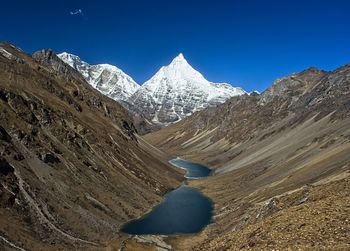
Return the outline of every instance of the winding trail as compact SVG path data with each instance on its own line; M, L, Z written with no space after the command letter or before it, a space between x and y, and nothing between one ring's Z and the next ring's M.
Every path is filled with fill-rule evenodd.
M0 235L0 240L4 241L4 242L13 248L14 248L21 251L26 251L26 250L18 246L11 242L7 239L4 237Z

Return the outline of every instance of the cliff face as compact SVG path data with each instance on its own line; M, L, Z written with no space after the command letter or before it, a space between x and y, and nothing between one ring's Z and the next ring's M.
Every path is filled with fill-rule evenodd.
M163 160L159 152L155 152L148 144L138 137L133 122L133 117L119 104L101 94L93 88L73 69L61 61L52 51L44 50L31 56L9 44L0 44L0 238L0 249L6 249L12 245L29 250L47 250L81 248L96 250L103 246L105 242L115 236L121 225L132 218L138 217L161 200L163 193L179 185L182 177Z
M346 65L331 72L326 72L311 68L276 81L270 88L260 95L254 94L231 98L228 102L215 108L209 108L157 132L146 135L145 139L171 154L206 164L215 169L215 175L205 180L192 181L192 185L199 187L215 201L216 220L196 237L176 238L172 241L179 249L192 250L225 250L250 249L263 250L296 248L349 248L350 244L346 238L349 227L349 209L346 205L349 199L350 149L350 66Z

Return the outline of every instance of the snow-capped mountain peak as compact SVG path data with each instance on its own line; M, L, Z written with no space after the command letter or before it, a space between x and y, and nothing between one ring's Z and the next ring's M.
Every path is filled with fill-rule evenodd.
M184 57L183 53L179 53L179 55L175 57L172 61L172 63L179 62L183 62L187 63L186 59Z
M173 59L169 65L161 67L159 71L150 79L143 84L136 93L130 97L129 102L136 106L154 122L164 125L169 123L178 121L196 111L204 109L204 108L222 103L232 96L239 95L246 93L243 89L234 87L225 83L215 84L205 79L203 75L194 69L186 60L181 52L178 56Z
M205 80L202 74L197 71L189 64L185 58L181 52L177 57L176 56L168 66L164 67L166 73L170 75L174 73L175 77L179 77L191 79L196 79L197 81L201 81ZM171 77L173 76L169 76L167 77Z
M187 68L189 67L193 69L187 61L182 53L179 54L179 55L174 58L168 66L170 68Z
M102 93L118 101L124 101L121 103L131 110L137 113L142 113L148 119L163 126L181 120L181 119L207 107L213 106L223 103L232 96L241 95L247 93L242 89L226 83L214 83L209 81L199 72L194 69L188 62L182 53L178 54L170 63L169 65L161 67L158 72L140 87L135 81L116 66L105 64L90 65L75 55L64 52L58 55L62 60L81 73L87 82Z
M79 58L81 57L65 52L58 54L59 57L67 63L69 64L73 64L77 62L84 62Z
M184 88L188 88L188 85L195 85L210 86L209 82L204 78L202 74L197 71L189 64L181 52L177 57L174 58L168 66L164 66L160 68L160 69L151 79L147 81L143 84L144 88L149 90L154 91L164 85L172 86L172 89Z
M81 60L78 56L65 52L58 54L58 57L66 63L81 73L88 83L98 90L102 93L118 101L121 100L125 101L133 94L138 90L139 86L133 79L116 66L108 64L103 64L91 65Z

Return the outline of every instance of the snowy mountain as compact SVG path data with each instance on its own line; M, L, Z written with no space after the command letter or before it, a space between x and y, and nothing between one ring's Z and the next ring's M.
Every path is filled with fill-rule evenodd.
M149 120L161 126L181 120L181 119L207 107L213 106L223 103L229 98L233 96L245 94L244 90L238 87L233 87L229 84L225 83L213 83L207 80L189 64L181 53L167 66L162 67L152 78L140 86L129 76L115 66L107 64L103 64L91 65L81 60L78 56L64 52L58 55L58 57L82 74L89 84L104 94L115 100L120 102L128 109L137 114L142 114Z
M137 91L140 86L129 76L121 70L115 66L107 64L103 64L91 65L81 60L78 56L64 52L58 55L59 58L82 74L88 83L98 90L102 93L111 98L118 101L126 101L133 94Z
M181 120L181 119L207 107L223 103L229 98L233 96L245 94L246 93L242 88L233 87L229 84L225 83L213 83L207 80L187 62L181 52L169 65L161 68L151 79L147 81L129 98L128 102L132 104L149 119L158 124L164 125Z

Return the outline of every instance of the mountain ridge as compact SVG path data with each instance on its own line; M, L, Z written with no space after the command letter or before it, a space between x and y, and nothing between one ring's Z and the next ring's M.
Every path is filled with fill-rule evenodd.
M57 55L59 58L82 74L82 75L91 86L98 90L105 95L115 100L119 100L126 101L140 86L128 75L116 66L108 64L101 64L91 65L80 59L80 57L66 52L64 52Z
M203 75L194 69L186 60L181 52L178 56L173 59L169 65L162 67L133 94L129 101L131 103L144 113L147 118L155 123L166 125L177 122L199 110L225 102L230 97L246 93L243 89L232 86L226 83L214 83L205 79Z
M61 59L80 72L83 76L91 85L102 93L121 103L128 109L136 114L143 116L154 123L158 126L165 126L171 123L177 122L199 110L225 102L230 97L246 93L242 88L234 87L227 83L215 83L207 80L189 64L182 53L178 54L168 66L163 66L148 80L140 86L130 77L117 67L106 64L91 65L81 60L78 56L64 52L58 55ZM99 77L103 71L109 72L109 75L114 74L118 76L115 78L103 79ZM170 100L176 97L176 103Z
M170 166L165 157L137 135L132 115L118 103L97 91L76 71L57 57L51 50L42 50L32 55L27 54L8 44L0 43L0 250L7 250L13 248L29 250L104 250L107 242L113 239L119 239L118 229L130 219L139 217L161 201L163 194L179 185L183 179L182 174Z

